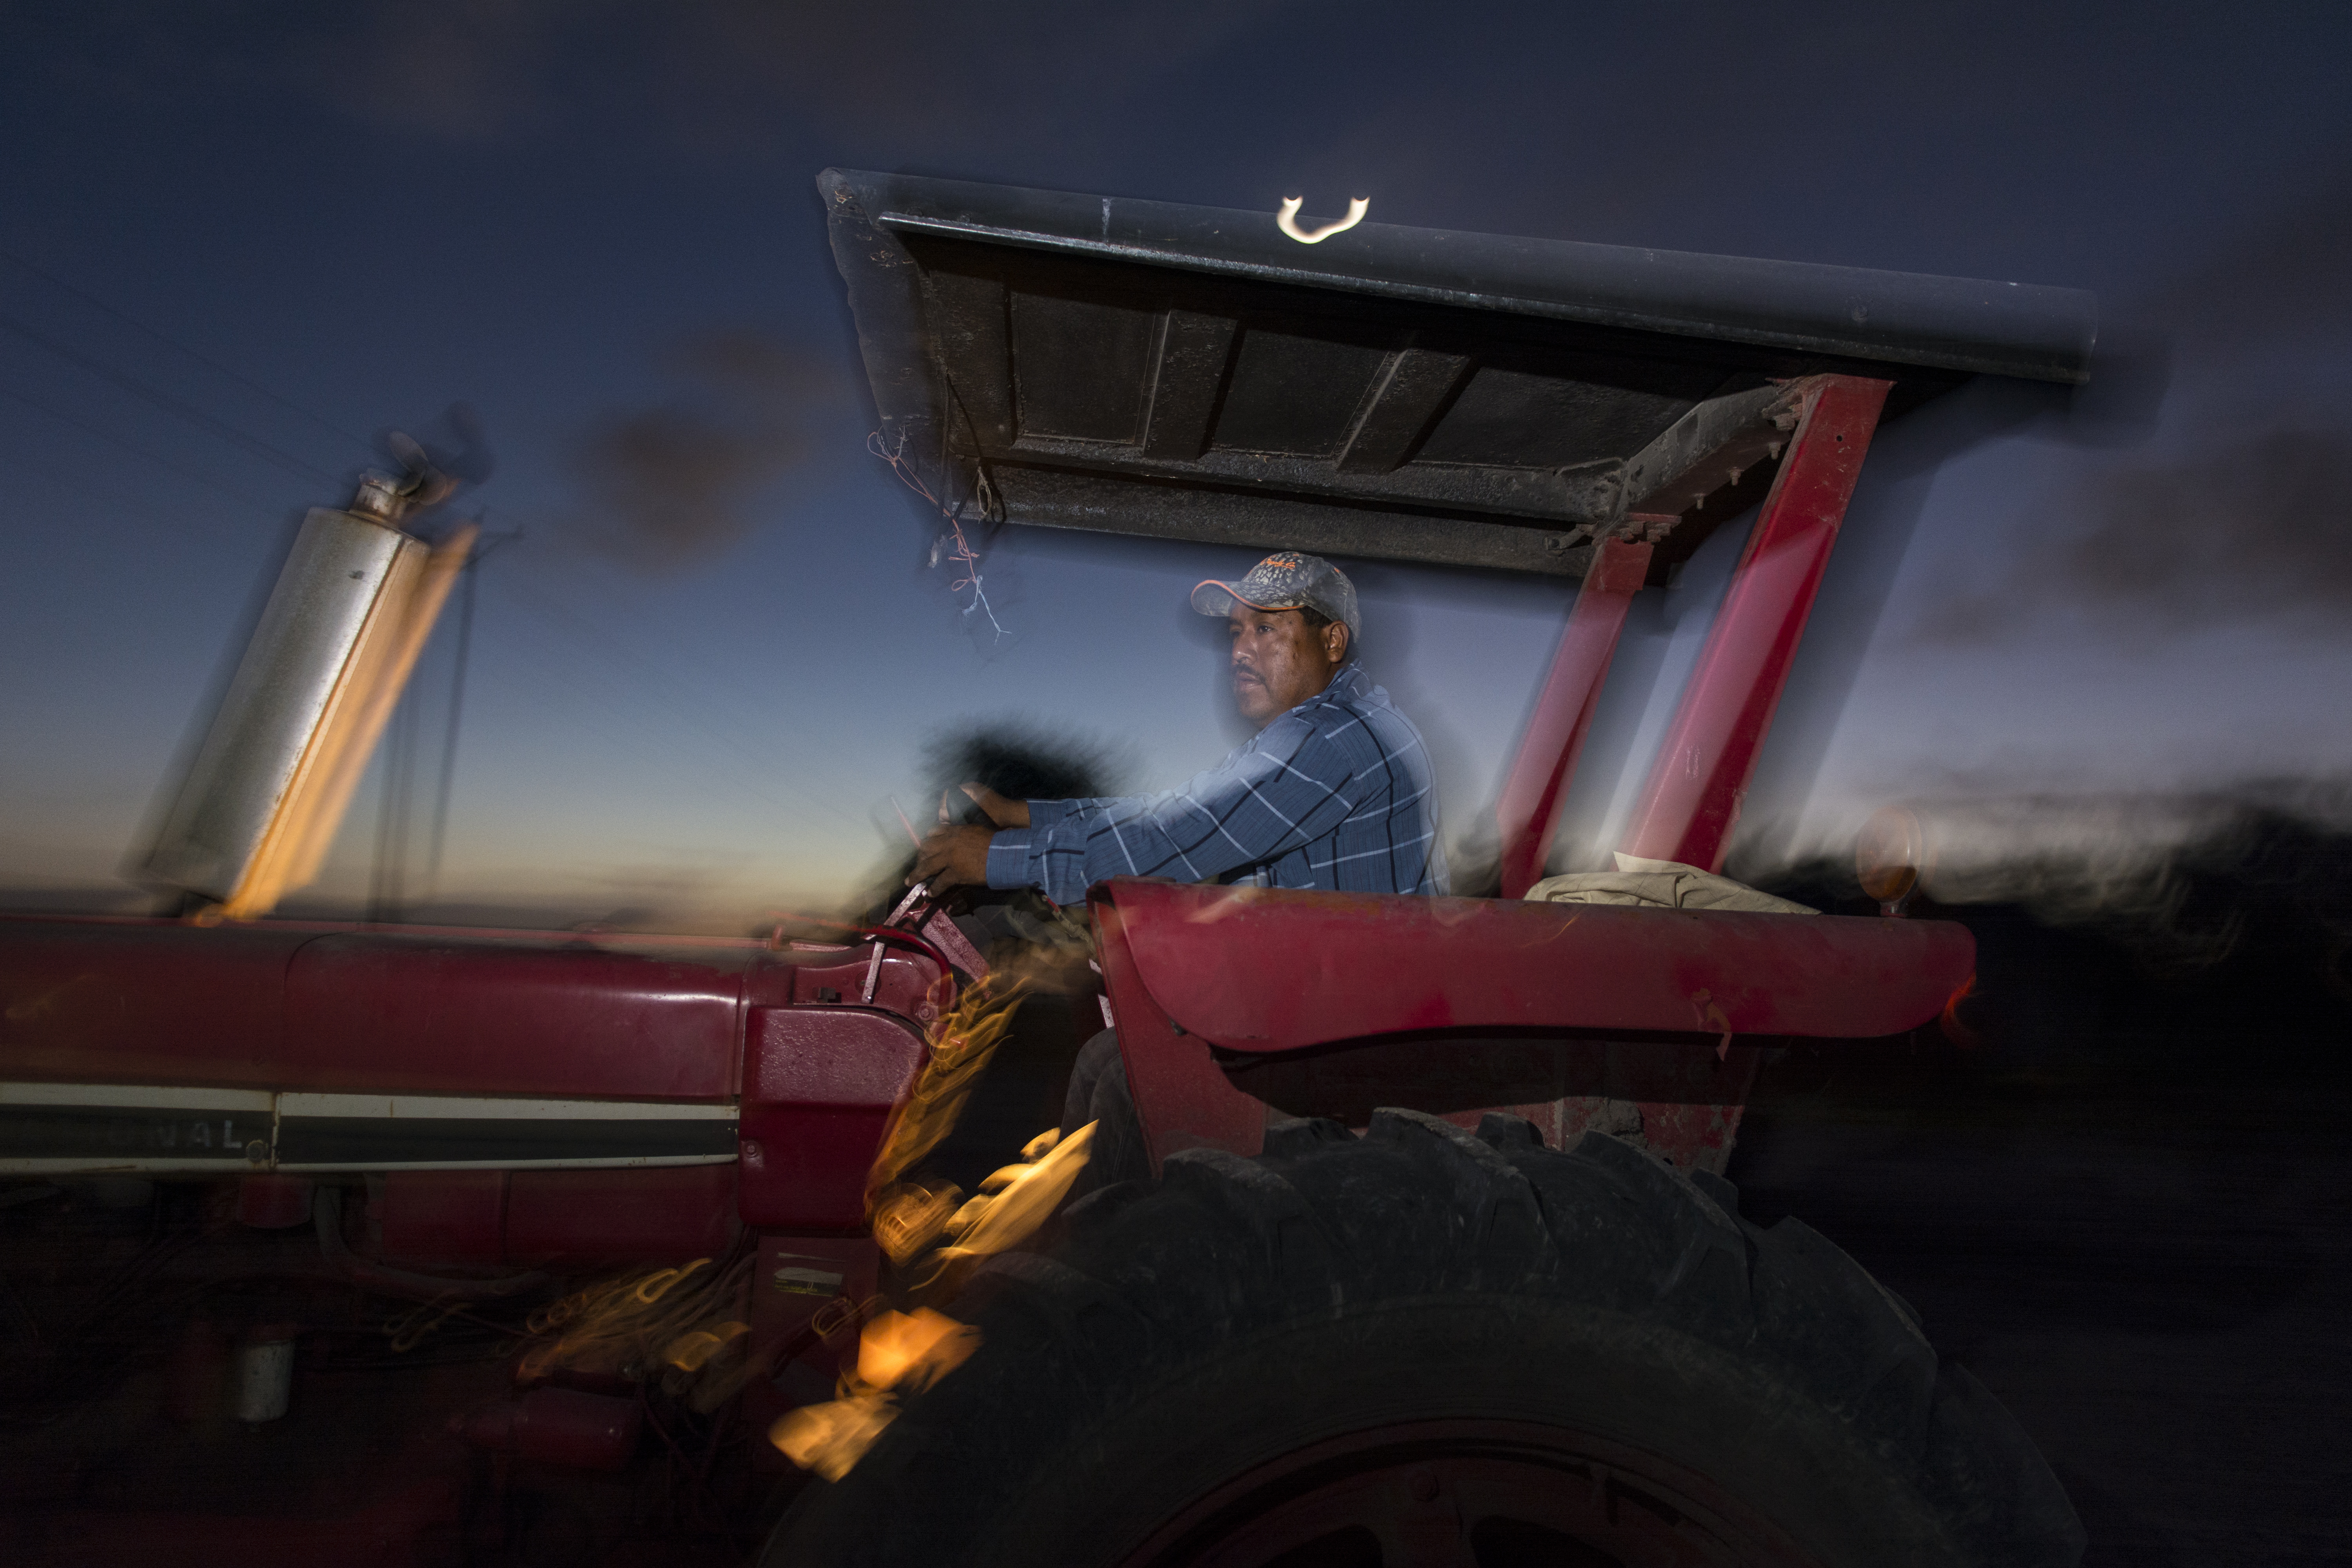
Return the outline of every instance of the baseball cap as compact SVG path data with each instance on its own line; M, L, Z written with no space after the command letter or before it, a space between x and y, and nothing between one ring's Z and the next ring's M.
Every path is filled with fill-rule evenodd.
M1191 596L1192 608L1203 615L1221 617L1230 615L1234 600L1263 611L1311 608L1348 627L1351 644L1360 636L1356 593L1348 576L1320 556L1286 550L1266 557L1238 581L1206 580L1196 586Z

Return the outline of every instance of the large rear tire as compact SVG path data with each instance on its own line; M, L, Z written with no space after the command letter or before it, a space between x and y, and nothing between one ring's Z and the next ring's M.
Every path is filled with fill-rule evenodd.
M1276 1127L1258 1160L1200 1151L1171 1157L1160 1184L1111 1186L1071 1210L1067 1237L1051 1255L1003 1257L975 1276L956 1310L985 1336L973 1357L918 1398L840 1483L812 1482L769 1545L765 1564L915 1565L1398 1565L1751 1563L2066 1565L2079 1558L2084 1537L2061 1489L2023 1433L1973 1377L1939 1363L1907 1309L1836 1247L1794 1219L1764 1229L1738 1219L1734 1192L1597 1132L1549 1152L1518 1119L1490 1115L1475 1138L1434 1117L1390 1110L1359 1140L1329 1121Z

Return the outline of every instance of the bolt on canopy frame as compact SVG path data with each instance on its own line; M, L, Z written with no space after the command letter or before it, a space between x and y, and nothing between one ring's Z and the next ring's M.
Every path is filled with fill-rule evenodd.
M2075 289L1360 224L1308 247L1286 236L1274 215L836 170L819 178L887 450L912 466L938 497L992 521L1581 578L1580 590L1496 805L1504 897L1517 900L1543 873L1544 858L1633 594L1664 580L1716 527L1763 504L1620 846L1627 854L1718 869L1874 427L1980 373L2076 384L2087 379L2096 304ZM1286 1000L1333 1017L1394 973L1423 977L1383 1025L1367 1016L1358 1039L1503 1030L1546 1035L1560 1103L1603 1091L1594 1041L1704 1042L1725 1074L1712 1085L1649 1083L1651 1142L1686 1165L1726 1153L1748 1073L1729 1071L1733 1036L1869 1037L1924 1023L1969 974L1973 946L1956 926L1899 986L1903 1019L1781 1007L1777 1026L1742 1021L1729 996L1819 997L1842 985L1888 985L1889 922L1615 910L1582 935L1519 910L1465 920L1446 901L1279 895L1286 951L1307 958L1253 982L1241 947L1192 955L1226 977L1213 1007L1145 936L1169 921L1254 927L1275 905L1231 922L1232 896L1199 909L1115 880L1094 894L1124 1047L1155 1158L1192 1143L1253 1151L1265 1107L1240 1089L1246 1055L1338 1048L1344 1041L1255 1041L1236 1022ZM1614 941L1665 954L1664 989L1640 1008L1604 966L1513 1022L1460 1016L1450 971L1520 991L1607 925ZM1424 1086L1464 1074L1468 1054L1422 1049ZM1761 921L1727 970L1723 921Z

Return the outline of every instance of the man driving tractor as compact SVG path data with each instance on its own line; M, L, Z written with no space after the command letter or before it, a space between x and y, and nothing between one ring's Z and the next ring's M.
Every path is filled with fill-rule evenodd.
M1440 895L1449 892L1426 748L1417 730L1353 660L1360 626L1354 585L1339 569L1316 555L1286 550L1266 557L1237 582L1202 581L1191 596L1196 612L1227 619L1234 703L1259 732L1218 764L1175 789L1150 795L1056 801L1013 801L977 783L962 786L995 826L940 826L923 843L908 884L928 881L935 890L980 884L999 889L1035 889L1057 905L1082 904L1091 885L1115 876L1156 876L1276 888ZM1090 1121L1099 1128L1085 1188L1148 1173L1115 1030L1107 1026L1083 1047L1073 1065L1062 1128L1066 1134Z
M1353 584L1325 559L1287 550L1266 557L1237 582L1203 581L1191 596L1194 610L1227 619L1234 702L1260 731L1218 764L1173 790L1141 796L1055 801L1012 801L976 783L962 786L994 826L941 826L925 839L908 883L927 882L936 890L979 884L1000 889L1035 888L1058 905L1080 904L1090 885L1114 876L1156 876L1276 888L1444 895L1448 889L1427 752L1418 731L1353 661L1360 624Z

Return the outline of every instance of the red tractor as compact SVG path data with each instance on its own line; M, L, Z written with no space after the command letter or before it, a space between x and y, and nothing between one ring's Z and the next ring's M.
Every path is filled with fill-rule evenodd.
M263 920L316 864L468 539L428 549L400 526L433 477L370 482L350 511L312 513L147 867L187 901L174 917L0 920L0 1237L16 1313L5 1542L16 1561L110 1562L170 1542L268 1563L723 1560L766 1537L761 1563L1381 1564L2072 1563L2083 1536L2051 1470L1990 1394L1935 1352L1912 1310L1801 1221L1751 1224L1723 1172L1759 1058L1787 1041L1880 1041L1932 1023L1971 979L1970 935L1941 921L1529 900L1627 606L1724 521L1761 508L1620 848L1639 861L1717 872L1874 426L1979 374L2081 383L2095 331L2090 297L2063 289L1356 224L838 171L820 182L881 424L880 447L952 516L1580 579L1555 661L1497 801L1500 898L1366 897L1114 879L1063 918L1059 999L1115 1023L1142 1169L1067 1200L1086 1139L1041 1137L971 1199L921 1173L1005 1029L1024 1016L969 921L920 893L869 925L729 941Z

